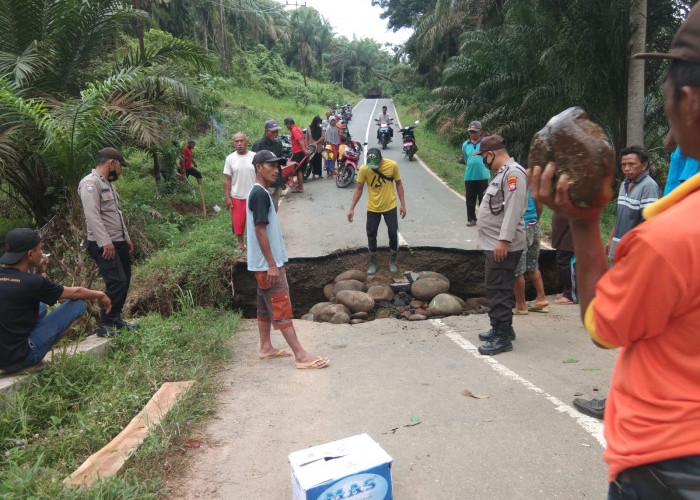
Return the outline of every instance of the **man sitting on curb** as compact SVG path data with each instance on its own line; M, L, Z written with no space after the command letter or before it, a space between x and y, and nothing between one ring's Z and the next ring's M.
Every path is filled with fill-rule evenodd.
M0 259L0 312L0 370L5 373L33 371L44 367L43 358L75 320L86 311L86 303L82 299L99 299L108 312L111 308L111 301L104 292L80 287L65 287L41 276L48 266L48 255L43 255L41 238L34 229L18 228L8 232L5 238L5 252ZM61 299L69 299L47 315L47 304L52 305ZM36 274L28 272L29 267L35 268Z

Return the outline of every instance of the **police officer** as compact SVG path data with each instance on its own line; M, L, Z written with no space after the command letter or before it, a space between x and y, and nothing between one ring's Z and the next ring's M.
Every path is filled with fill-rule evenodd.
M121 328L138 328L138 324L124 321L120 316L128 293L131 275L131 265L130 254L133 248L120 208L118 194L113 184L121 174L122 166L131 166L119 151L113 148L108 147L98 151L98 165L80 181L78 191L83 207L87 230L86 250L95 261L106 286L105 292L113 305L109 314L102 306L100 324L98 328L98 336L111 337Z
M482 138L480 149L473 155L480 155L488 168L496 173L485 192L479 208L477 222L479 247L485 254L486 296L490 309L489 315L491 328L488 332L479 334L479 339L487 342L478 348L481 354L494 355L512 350L511 340L516 337L512 327L512 310L515 304L513 290L515 269L526 244L523 216L527 205L527 178L525 169L514 160L507 152L504 139L499 134Z

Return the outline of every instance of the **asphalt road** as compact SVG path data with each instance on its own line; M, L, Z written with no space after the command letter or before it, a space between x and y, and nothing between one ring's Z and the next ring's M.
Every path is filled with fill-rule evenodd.
M366 185L362 197L355 210L355 221L349 224L346 215L351 203L355 184L343 189L337 188L333 179L325 179L306 181L304 193L286 195L280 205L279 214L289 258L320 256L336 251L367 246L365 230L367 191ZM398 162L404 187L407 210L406 218L399 221L400 242L403 247L432 247L476 250L477 227L466 227L466 210L464 197L449 188L418 159L409 162L403 155L399 126L395 124L394 139L383 153L385 157ZM354 110L349 128L353 138L359 142L368 142L367 148L376 146L376 127L374 119L381 111L382 105L388 105L390 116L397 117L392 101L386 99L362 100ZM388 247L388 237L383 223L378 234L379 247ZM464 169L456 161L455 169ZM366 156L363 152L361 159L362 164Z
M393 457L392 475L395 498L403 500L444 499L559 499L606 498L607 469L601 457L604 446L601 422L577 413L570 405L573 397L605 397L617 352L597 349L582 328L577 306L557 306L550 297L549 313L514 317L517 336L514 351L489 358L477 354L478 332L488 329L487 315L474 315L415 322L386 319L350 326L294 320L301 342L310 352L330 357L332 363L323 370L295 370L292 358L258 361L256 321L246 319L234 341L234 355L229 368L217 376L223 389L217 396L217 417L194 431L193 438L204 440L204 448L188 449L184 467L169 483L171 499L280 499L292 497L288 453L357 434L367 433ZM345 218L353 190L336 188L333 181L323 179L306 183L306 193L291 195L280 206L281 221L290 257L318 256L340 249L366 246L363 212L356 209L356 221L350 225ZM396 140L386 154L399 162L406 189L408 215L399 225L407 245L474 249L475 229L465 227L464 201L418 164L403 159ZM363 139L369 119L385 101L362 101L355 111L350 132ZM275 346L286 347L279 332L272 335ZM387 245L386 233L380 233L380 245ZM465 390L485 398L463 396Z

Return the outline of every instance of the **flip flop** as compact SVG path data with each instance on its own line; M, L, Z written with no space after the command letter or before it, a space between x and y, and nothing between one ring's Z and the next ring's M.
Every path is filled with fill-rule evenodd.
M544 308L537 308L530 306L528 307L528 311L532 312L541 313L547 313L549 312L548 309Z
M518 315L527 315L530 313L526 312L522 312L517 310L518 309L513 309L512 312L512 314L517 316Z
M279 349L275 352L267 356L260 358L262 360L272 359L276 358L291 357L292 355L291 353L282 349Z
M297 363L296 366L297 369L320 369L326 367L329 363L329 359L318 356L315 360L308 363Z

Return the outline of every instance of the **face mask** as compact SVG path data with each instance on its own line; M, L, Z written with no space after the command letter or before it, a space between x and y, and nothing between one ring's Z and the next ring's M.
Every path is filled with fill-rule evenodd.
M114 182L118 179L119 175L116 171L116 169L112 170L109 170L108 174L107 179L109 182Z
M486 161L485 158L488 154L488 151L486 155L484 155L484 163L491 171L494 162L495 160L495 153L494 156L491 158L493 159L489 162Z

